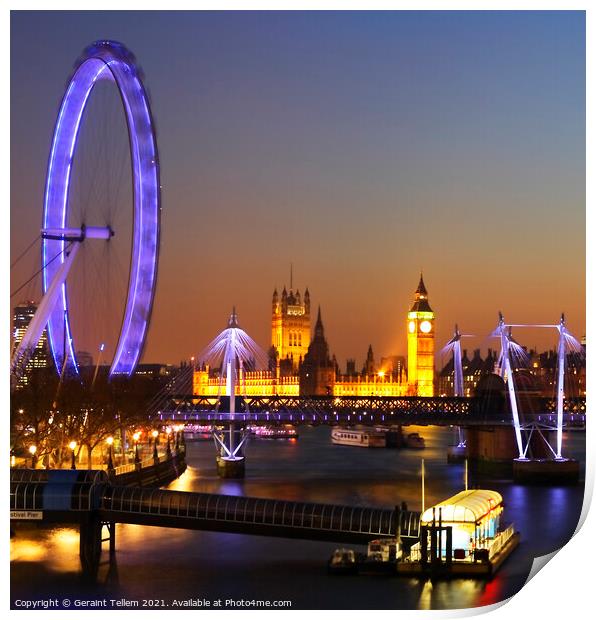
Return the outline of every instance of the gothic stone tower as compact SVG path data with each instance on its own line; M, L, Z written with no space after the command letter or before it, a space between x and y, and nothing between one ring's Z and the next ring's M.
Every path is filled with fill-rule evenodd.
M311 328L310 305L310 295L307 287L303 300L298 289L295 294L291 288L288 294L284 286L280 300L276 288L274 291L272 301L272 335L271 344L276 349L278 360L291 359L293 371L298 371L299 364L306 354L310 343Z
M435 329L434 322L435 316L428 302L428 295L421 273L419 285L415 293L415 299L407 318L408 362L408 393L412 395L425 396L434 396L434 349Z
M329 356L329 348L324 333L324 329L321 317L321 311L319 307L316 325L315 324L314 336L307 353L300 368L300 395L329 395L333 393L333 387L335 383L336 375L336 363Z

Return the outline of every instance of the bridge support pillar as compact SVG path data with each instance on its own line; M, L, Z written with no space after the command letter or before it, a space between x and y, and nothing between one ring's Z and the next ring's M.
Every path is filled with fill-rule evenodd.
M515 459L513 463L513 477L516 482L528 484L545 484L556 485L577 484L579 480L580 469L578 461L571 459L533 459L523 460Z
M467 447L469 461L478 473L488 475L512 477L516 482L532 484L576 484L579 480L580 467L577 461L570 459L554 459L546 443L549 439L549 431L542 431L542 435L534 431L527 440L526 458L520 459L514 433L506 426L497 426L493 427L467 427ZM525 434L530 432L521 430Z
M219 456L217 456L216 459L217 467L217 471L220 478L230 478L235 479L244 478L245 472L245 459L241 458L231 459Z
M108 542L109 546L109 557L111 562L114 559L116 551L116 526L115 522L110 522L102 523L102 528L105 526L108 532L108 537L101 540L101 542Z
M216 460L218 476L222 478L243 478L245 474L245 462L244 449L248 439L249 433L244 426L234 422L230 422L228 428L221 431L214 431L213 436L217 451Z
M470 463L478 473L499 476L512 476L514 459L519 455L514 434L509 426L479 427L470 426L466 428L468 458Z
M447 451L447 463L462 463L468 456L466 431L463 427L457 426L457 444L448 446Z
M91 514L82 521L80 527L80 557L82 569L85 576L93 579L97 576L101 554L102 542L102 523L97 517Z

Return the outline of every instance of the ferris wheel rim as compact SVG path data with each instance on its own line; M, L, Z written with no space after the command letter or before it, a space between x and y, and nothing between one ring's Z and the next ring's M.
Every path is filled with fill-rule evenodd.
M109 375L130 375L140 359L145 343L155 295L159 252L161 203L158 154L156 136L148 98L135 58L125 46L114 41L98 41L86 49L76 64L75 69L67 84L54 129L47 170L43 212L42 228L65 227L67 223L71 168L82 118L93 88L99 80L108 79L114 82L121 99L128 129L133 191L133 231L127 295L118 340L109 371ZM63 284L60 299L52 310L47 323L48 340L53 358L58 372L66 355L68 368L79 373L71 329L67 285ZM45 294L57 270L65 259L65 240L42 239L42 289ZM48 262L58 253L59 260Z

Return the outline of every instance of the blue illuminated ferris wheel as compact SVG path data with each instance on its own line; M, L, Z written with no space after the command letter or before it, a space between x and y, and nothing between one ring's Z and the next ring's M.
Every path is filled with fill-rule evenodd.
M133 55L122 44L112 41L97 41L85 50L76 64L61 103L54 130L48 164L44 198L42 232L42 287L44 296L20 348L20 355L26 358L27 350L34 347L46 325L50 349L58 372L78 372L77 354L79 333L86 329L73 330L73 309L81 306L74 300L82 297L72 287L84 288L86 294L97 292L100 268L96 266L84 275L73 276L71 268L77 255L83 256L85 247L103 245L107 247L117 238L128 247L120 261L123 285L113 345L102 361L110 366L109 375L131 375L140 358L146 338L155 293L159 250L160 222L160 193L159 164L155 132L147 94ZM132 183L127 183L128 201L120 202L116 213L99 222L86 211L77 220L74 216L74 177L86 168L80 144L85 118L93 114L93 101L100 83L110 90L123 119L122 131L128 165L120 164L110 177L127 175ZM95 196L92 202L101 206L115 200L108 190L109 182L94 179L85 194ZM90 317L94 312L101 318L107 314L100 305L108 295L102 293L85 313ZM127 211L130 222L124 233L112 224ZM106 145L101 148L101 158L113 166L113 158ZM18 356L13 361L13 370L19 363ZM96 147L98 141L95 137L89 141ZM98 351L104 351L104 342Z

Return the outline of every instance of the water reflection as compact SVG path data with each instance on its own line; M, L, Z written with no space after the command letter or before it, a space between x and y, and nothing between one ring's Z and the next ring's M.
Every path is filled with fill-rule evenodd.
M96 585L83 585L79 575L78 532L70 528L19 531L11 541L11 582L13 599L35 592L37 596L87 592L89 596L112 595L131 597L190 598L202 595L212 598L282 598L292 600L295 608L348 609L460 608L492 604L513 595L524 583L534 557L561 547L573 533L581 510L583 491L582 487L525 487L500 481L470 478L470 485L489 486L504 495L507 521L514 521L522 534L522 543L491 582L462 579L442 582L366 577L343 578L326 575L326 561L337 544L119 524L116 530L117 566L103 567ZM168 487L175 490L210 492L294 500L362 505L393 506L405 500L411 509L421 508L420 459L425 457L427 506L460 491L463 486L464 464L446 465L446 447L453 439L452 429L431 427L411 429L425 437L427 447L424 451L372 450L331 445L329 428L301 427L299 440L293 444L279 441L252 441L247 452L247 478L243 480L221 480L216 477L213 446L208 442L187 443L189 470ZM574 455L583 458L584 434L574 432L567 442Z
M80 569L79 558L79 536L78 529L62 527L48 530L40 530L36 528L19 529L16 536L11 539L10 553L12 562L42 562L53 571L60 572L76 572Z

